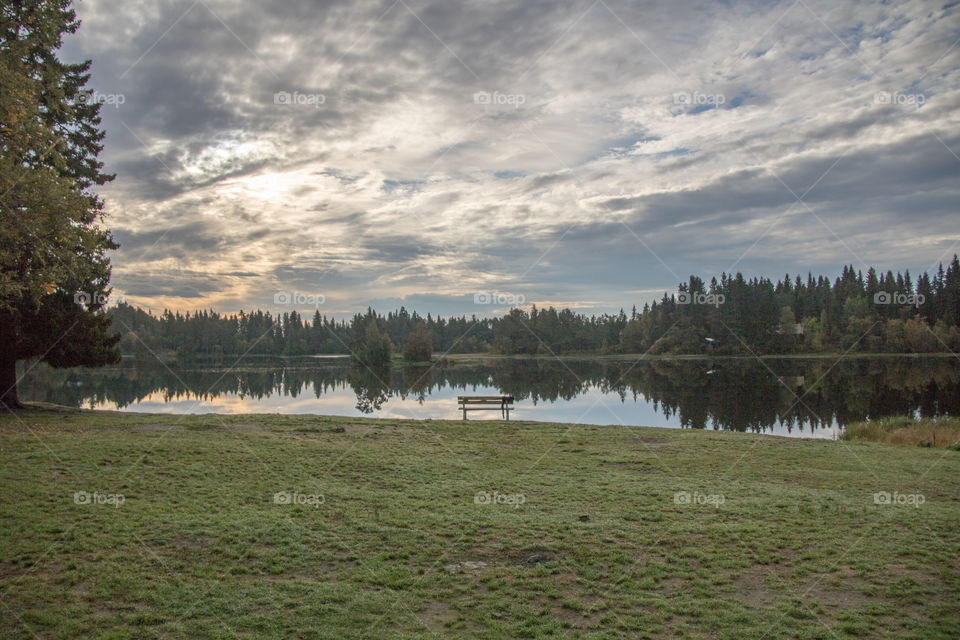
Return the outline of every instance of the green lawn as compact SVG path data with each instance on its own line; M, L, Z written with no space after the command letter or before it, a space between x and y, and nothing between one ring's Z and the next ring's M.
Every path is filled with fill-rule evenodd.
M960 451L870 443L802 440L723 432L512 422L425 422L303 416L177 416L46 410L0 416L0 626L3 638L731 638L960 638Z

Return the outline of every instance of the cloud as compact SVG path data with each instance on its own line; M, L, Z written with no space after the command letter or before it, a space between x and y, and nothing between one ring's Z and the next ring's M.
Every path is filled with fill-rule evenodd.
M477 290L515 290L529 298L612 311L652 299L690 274L735 269L768 275L837 270L845 263L921 271L960 240L950 221L960 203L960 145L956 117L960 103L960 48L953 47L958 8L918 2L871 6L851 2L662 4L626 2L311 2L257 3L246 0L137 2L87 0L76 7L84 25L65 45L65 58L93 58L92 89L125 95L122 106L104 106L105 162L119 179L102 190L121 249L113 255L115 285L130 299L153 307L270 306L275 290L324 291L331 310L360 310L372 301L421 303L438 312L464 312L463 302ZM172 284L171 273L189 274Z

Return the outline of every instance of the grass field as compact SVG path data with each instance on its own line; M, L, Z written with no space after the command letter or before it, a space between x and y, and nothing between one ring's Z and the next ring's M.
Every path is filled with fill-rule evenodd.
M959 638L960 625L960 451L874 443L803 440L723 432L512 422L423 422L303 416L175 416L36 409L0 417L0 626L3 638L772 638Z

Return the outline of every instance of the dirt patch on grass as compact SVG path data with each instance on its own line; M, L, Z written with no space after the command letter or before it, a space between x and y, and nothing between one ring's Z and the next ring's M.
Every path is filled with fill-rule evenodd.
M682 577L678 576L673 576L671 577L665 578L659 581L658 585L662 586L667 587L673 591L681 590L680 589L686 581L686 579Z
M524 557L521 563L522 565L532 566L549 562L558 561L558 556L550 552L538 552Z
M202 550L214 548L216 541L212 536L203 536L184 534L172 536L167 544L168 546L178 550L193 552L198 552Z
M922 570L910 568L903 564L887 564L886 569L890 574L899 578L905 578L913 581L920 585L927 586L936 586L943 583L938 576L934 575ZM955 563L955 565L960 565L960 563Z
M779 589L773 585L780 579L787 579L787 567L780 566L754 565L741 572L731 583L735 591L734 598L751 608L757 609L772 606L779 597L799 598L808 606L817 605L832 613L840 610L855 609L867 606L874 599L864 593L871 585L848 568L840 568L839 575L833 574L820 575L812 577L803 584Z
M427 626L430 631L438 633L442 633L449 624L457 620L458 616L456 612L448 603L440 601L433 601L428 603L426 607L420 610L415 614L417 619Z
M582 631L594 629L599 625L600 614L590 611L586 607L578 610L562 604L552 604L542 606L549 611L552 617L567 626ZM594 601L589 605L602 604L602 602ZM588 603L583 602L584 606Z
M544 546L533 546L522 549L506 549L501 546L488 544L473 551L474 560L446 564L444 569L452 573L460 571L475 571L494 564L500 564L530 567L550 562L560 561L559 555Z
M776 595L765 583L765 579L771 578L771 570L763 566L755 565L745 570L731 582L735 590L734 598L747 606L756 609L762 609L770 606L776 601Z
M10 563L0 562L0 578L5 580L12 577L25 573L28 569Z
M384 425L373 423L349 423L346 422L327 425L322 430L332 433L343 433L349 435L363 435L379 433L383 430Z
M489 563L485 561L477 560L471 561L464 561L445 565L445 570L451 574L455 574L461 572L473 572L481 570L487 567Z
M805 600L815 601L828 610L845 609L853 609L867 606L874 599L864 593L865 590L870 588L870 584L849 568L841 568L839 577L834 575L819 576L799 590Z
M334 434L341 433L346 433L346 428L341 425L327 426L329 425L318 425L316 426L308 426L298 427L292 430L292 433L299 434L317 434L330 433Z

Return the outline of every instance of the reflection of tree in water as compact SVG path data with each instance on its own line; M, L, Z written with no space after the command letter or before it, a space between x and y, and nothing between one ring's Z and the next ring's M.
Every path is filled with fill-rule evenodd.
M349 382L357 397L356 408L363 413L369 414L380 409L387 400L390 394L389 380L391 376L389 367L375 367L371 368L354 362L349 368Z
M430 366L405 366L401 372L401 380L400 395L403 400L412 395L417 401L422 406L434 385L434 368Z
M535 406L538 401L570 400L583 394L593 385L600 383L605 376L601 361L559 361L538 359L536 360L508 360L498 361L494 367L497 384L506 394L512 395L518 400L530 399Z
M339 364L327 364L291 367L265 362L262 366L237 368L196 363L163 365L157 362L125 362L119 366L96 369L54 369L41 365L31 370L25 380L30 400L48 402L77 407L114 403L121 409L140 402L154 394L159 394L165 402L187 400L208 400L226 394L258 400L276 395L298 398L311 385L316 397L348 386L346 360Z
M763 431L781 425L790 430L826 427L874 417L917 413L922 416L960 415L960 367L950 358L860 358L834 362L822 359L749 361L732 359L698 360L650 360L637 363L617 360L582 360L504 359L448 368L416 367L371 372L363 367L350 367L346 361L268 361L258 366L234 368L193 363L171 366L173 371L156 362L92 370L58 370L42 365L30 370L23 383L23 398L80 407L114 403L122 409L157 393L167 401L212 399L225 393L258 400L275 395L296 398L312 389L315 398L350 387L357 395L357 409L367 414L379 410L390 397L414 398L421 403L437 389L448 388L466 393L489 393L491 388L534 403L574 399L592 389L619 396L624 401L649 400L666 416L687 427Z
M879 359L851 359L838 364L823 360L789 360L754 362L731 360L703 361L656 361L635 368L626 375L629 386L654 402L667 417L676 415L683 426L705 428L710 423L713 428L760 432L782 424L788 430L825 428L836 422L841 425L873 417L918 413L923 416L960 415L960 369L948 359L931 359L920 362Z

